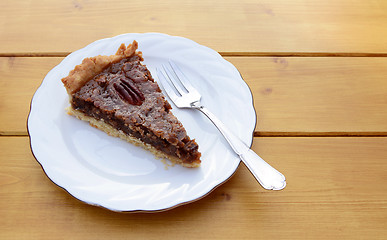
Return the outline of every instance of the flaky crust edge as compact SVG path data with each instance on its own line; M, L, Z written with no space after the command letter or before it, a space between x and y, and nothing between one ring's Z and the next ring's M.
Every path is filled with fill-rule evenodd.
M74 69L70 71L68 76L61 79L69 95L77 91L90 80L95 76L101 72L108 66L113 63L118 62L125 58L130 57L134 55L138 55L142 61L142 52L136 52L138 47L138 43L134 40L132 44L129 44L126 48L125 44L121 44L115 55L105 56L98 55L98 56L86 58L83 60L81 64L77 65Z

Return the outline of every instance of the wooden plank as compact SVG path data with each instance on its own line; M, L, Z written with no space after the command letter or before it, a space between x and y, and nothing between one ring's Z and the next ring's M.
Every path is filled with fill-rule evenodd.
M289 133L302 135L306 133L327 135L332 134L344 135L352 133L356 134L375 135L387 133L387 114L385 110L387 106L387 86L385 76L387 76L387 58L265 58L241 58L229 59L239 70L253 92L254 103L258 118L256 130L262 134L280 133L285 134Z
M254 103L258 118L258 123L256 128L257 134L264 135L378 135L386 135L387 131L387 87L385 79L387 72L387 58L300 58L296 57L282 58L260 57L229 57L225 59L233 63L239 70L252 91L254 99ZM2 57L0 61L0 79L7 79L0 82L0 134L7 135L26 135L26 119L28 115L31 97L48 71L60 62L62 58L10 58Z
M385 183L387 179L387 163L385 159L387 155L387 138L309 138L297 137L255 138L253 148L265 159L284 173L287 177L288 185L284 190L273 192L263 190L242 164L233 177L226 183L199 201L164 212L149 214L122 214L87 205L75 199L49 180L31 154L27 137L0 137L0 239L50 239L54 238L73 239L120 239L124 238L143 239L158 239L163 236L173 239L198 239L254 239L258 236L263 239L383 239L387 234L385 223L387 219L387 187Z
M29 112L31 99L34 93L41 83L44 77L48 72L50 70L62 60L62 58L24 58L4 57L0 59L0 110L0 134L22 135L26 135L26 125L27 117Z
M93 1L81 0L70 1L62 0L51 1L27 0L18 1L0 1L2 12L0 16L0 53L12 54L16 53L69 52L76 50L96 40L130 32L159 32L186 37L221 52L242 52L246 53L259 52L271 53L275 52L358 53L387 53L387 2L383 0L364 1L342 0L337 1L299 0L290 1L284 0L273 1L229 0L218 4L213 1L187 1L173 0L166 2L156 0L110 1L97 0Z

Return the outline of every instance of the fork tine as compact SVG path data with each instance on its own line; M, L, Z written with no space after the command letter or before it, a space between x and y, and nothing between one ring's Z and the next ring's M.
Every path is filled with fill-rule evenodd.
M156 68L157 74L160 81L162 87L166 92L171 99L171 100L175 102L180 96L178 96L172 88L170 81L168 81L164 73L158 68Z
M180 95L187 93L187 91L184 87L181 82L177 75L174 73L172 66L169 67L173 70L171 70L166 66L163 64L162 66L165 74L163 75L167 77L166 78ZM181 87L183 86L183 88ZM174 75L176 76L173 76Z
M183 72L178 65L176 65L172 60L168 60L169 64L170 65L172 70L181 84L187 91L192 92L197 92L195 88L191 85L190 81L187 80L187 78Z

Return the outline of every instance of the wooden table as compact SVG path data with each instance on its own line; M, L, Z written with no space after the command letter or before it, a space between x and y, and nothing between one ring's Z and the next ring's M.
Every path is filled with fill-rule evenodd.
M319 0L287 0L181 1L138 1L66 0L46 1L29 0L9 1L2 0L0 6L0 239L387 239L387 77L387 1ZM159 32L186 37L217 51L237 67L252 91L258 119L252 148L271 164L286 174L288 185L283 191L266 191L261 188L242 164L230 180L199 201L161 213L118 213L88 205L75 199L48 179L31 153L26 126L30 100L47 72L60 62L66 55L96 40L129 32Z

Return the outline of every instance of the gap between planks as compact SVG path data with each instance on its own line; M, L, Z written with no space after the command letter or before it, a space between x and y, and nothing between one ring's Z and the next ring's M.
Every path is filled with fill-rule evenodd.
M306 132L254 132L253 136L256 137L387 137L387 132ZM29 136L28 133L24 132L0 132L0 137L25 137Z
M387 137L387 132L254 132L253 136L256 137Z

